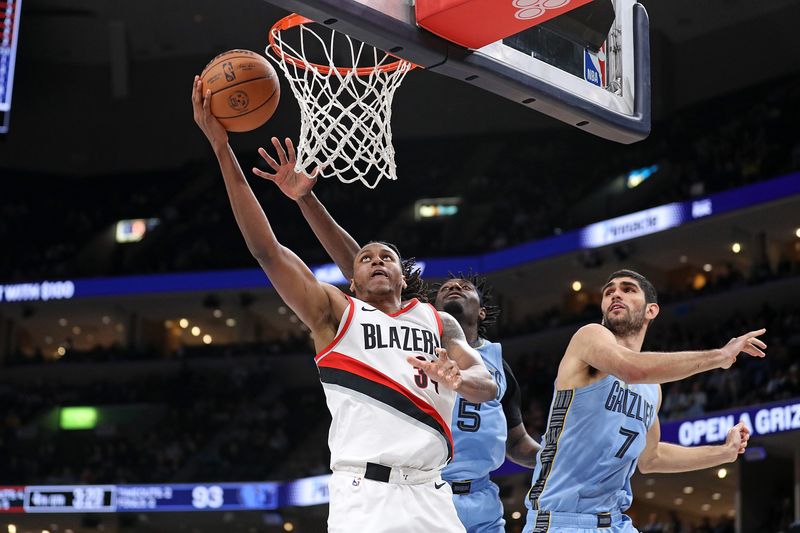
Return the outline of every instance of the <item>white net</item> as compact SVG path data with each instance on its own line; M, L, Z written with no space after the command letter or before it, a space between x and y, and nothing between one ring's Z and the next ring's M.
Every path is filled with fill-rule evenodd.
M293 37L294 46L287 43L277 25L271 31L271 43L267 48L267 55L278 64L289 82L301 110L301 131L297 149L297 170L311 173L318 166L323 177L336 177L343 182L350 183L359 180L370 188L375 188L382 178L396 180L396 171L391 126L391 109L394 93L408 72L414 65L328 28L330 35L321 36L306 24L299 24ZM323 55L327 65L309 62L306 53ZM343 67L334 65L334 57L351 63ZM365 61L370 66L360 67Z

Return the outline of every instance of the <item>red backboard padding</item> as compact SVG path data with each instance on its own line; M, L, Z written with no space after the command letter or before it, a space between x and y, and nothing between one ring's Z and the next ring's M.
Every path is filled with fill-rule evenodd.
M586 4L593 0L417 0L415 8L417 23L427 30L447 40L468 48L476 49L534 26Z

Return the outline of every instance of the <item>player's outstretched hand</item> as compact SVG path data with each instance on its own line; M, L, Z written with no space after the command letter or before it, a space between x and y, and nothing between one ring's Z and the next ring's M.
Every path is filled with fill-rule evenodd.
M727 369L735 362L739 353L744 352L755 357L765 357L765 353L762 350L766 349L766 344L758 338L766 332L764 328L758 330L749 332L742 336L731 339L722 349L723 355L725 356L724 361L720 368Z
M193 83L192 94L193 118L214 148L216 150L226 145L228 141L228 134L224 127L210 111L211 92L209 88L203 96L202 92L202 82L199 76L195 75Z
M276 150L278 161L274 160L264 148L259 148L258 152L265 161L275 172L274 174L253 167L253 173L260 177L274 182L286 196L296 201L309 194L316 182L320 171L319 167L315 168L311 175L295 171L296 161L296 153L291 139L285 138L286 151L278 138L272 137L272 143Z
M743 422L740 421L728 431L725 444L731 451L731 462L735 461L737 457L745 452L750 436L750 432Z
M462 381L461 372L456 362L449 357L445 348L436 348L435 351L439 359L432 362L423 361L412 357L407 357L407 361L413 366L423 371L430 379L439 383L447 388L457 391L461 387Z

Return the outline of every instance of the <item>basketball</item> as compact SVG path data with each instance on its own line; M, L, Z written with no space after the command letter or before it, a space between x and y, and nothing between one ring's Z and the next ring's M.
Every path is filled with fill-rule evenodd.
M210 89L211 93L210 111L229 132L244 132L253 130L264 124L273 115L280 98L280 85L276 72L265 57L252 51L235 49L216 56L205 68L201 74L203 86L203 94Z

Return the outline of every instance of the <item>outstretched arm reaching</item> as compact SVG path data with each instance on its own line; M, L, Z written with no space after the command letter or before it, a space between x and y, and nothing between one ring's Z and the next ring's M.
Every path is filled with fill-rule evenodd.
M258 152L268 165L274 170L274 174L253 167L253 173L260 177L274 182L285 195L297 202L303 215L327 253L334 261L347 279L352 279L354 259L360 248L359 244L336 222L311 189L316 184L320 169L316 168L310 176L295 170L296 160L295 150L291 139L285 138L286 151L277 137L273 137L272 142L277 152L277 161L262 147Z
M319 282L304 263L290 250L279 243L264 212L246 180L229 144L226 130L210 112L210 91L202 94L202 83L196 75L192 91L192 102L195 121L206 136L213 148L223 175L225 185L236 221L251 253L257 260L283 300L311 330L318 347L326 346L335 335L339 320L347 304L346 297L334 287Z
M660 425L657 416L647 435L646 447L640 455L638 462L638 468L643 473L671 473L691 471L708 468L735 461L746 449L750 434L746 426L741 422L729 429L725 443L721 445L711 446L686 447L673 444L660 442ZM660 404L660 390L659 392L659 406Z
M619 344L611 331L599 324L591 324L580 328L573 337L564 356L564 361L577 362L596 369L604 373L615 375L628 383L644 383L657 384L679 380L698 373L718 368L728 369L735 361L738 355L743 352L755 357L765 357L766 344L757 338L765 333L765 329L756 330L730 340L724 347L715 350L659 353L653 352L635 352ZM559 389L572 388L567 378L563 382L560 368L558 382Z

